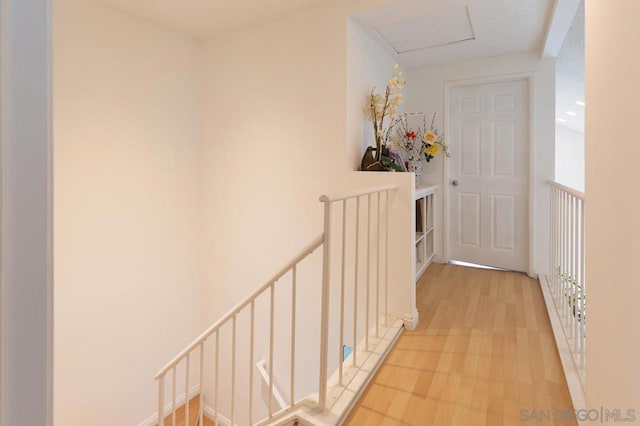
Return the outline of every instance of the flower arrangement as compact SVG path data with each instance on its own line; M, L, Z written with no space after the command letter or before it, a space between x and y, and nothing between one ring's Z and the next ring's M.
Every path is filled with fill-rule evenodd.
M423 164L422 159L428 163L438 154L442 151L448 158L450 155L448 148L444 141L444 137L435 126L436 113L433 115L430 126L427 129L426 118L422 113L405 113L398 117L397 122L394 126L396 131L390 138L391 145L400 149L405 153L405 159L407 162L409 171L419 174L420 169ZM415 115L423 115L423 125L414 129L409 126L409 117Z
M435 113L430 126L427 130L426 119L423 119L424 125L414 130L409 126L408 117L416 115L425 115L421 113L405 113L398 115L397 111L403 99L402 90L405 83L402 73L399 69L398 64L394 64L392 77L387 83L384 95L377 93L375 86L371 91L364 109L367 118L372 122L376 144L376 148L368 147L361 164L361 170L376 171L407 171L405 163L409 166L409 170L419 173L422 163L422 159L429 163L441 150L448 157L449 153L443 137L435 127ZM405 155L397 154L396 149L401 150Z
M397 110L403 99L402 89L405 83L398 64L395 64L393 68L393 74L391 79L387 83L384 95L377 93L375 86L371 91L367 103L364 108L367 118L372 122L376 144L375 153L375 157L371 156L373 150L370 146L365 153L361 166L361 170L381 171L388 170L405 171L402 163L396 155L389 151L386 145L391 130L394 126L397 119ZM385 128L385 121L390 124Z

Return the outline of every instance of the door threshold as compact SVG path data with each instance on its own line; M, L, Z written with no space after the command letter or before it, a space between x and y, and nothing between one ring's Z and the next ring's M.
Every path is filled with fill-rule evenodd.
M514 270L491 266L472 263L463 261L452 260L448 262L448 263L452 265L482 269L494 270L498 271L511 272L522 272L520 271L516 271Z

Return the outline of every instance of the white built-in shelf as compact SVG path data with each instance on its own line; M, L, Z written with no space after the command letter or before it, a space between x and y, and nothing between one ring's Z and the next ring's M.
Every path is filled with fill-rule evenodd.
M433 232L433 227L431 227L425 232L416 231L415 243L417 244L419 243L426 237Z
M422 275L433 261L434 255L434 208L435 194L439 187L437 186L428 186L430 187L417 188L415 192L415 215L416 219L415 230L415 244L416 282Z
M435 256L435 253L428 253L427 256L427 262L425 263L430 264Z

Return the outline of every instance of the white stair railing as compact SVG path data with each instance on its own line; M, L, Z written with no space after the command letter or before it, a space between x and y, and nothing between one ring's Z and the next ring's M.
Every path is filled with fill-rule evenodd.
M158 417L160 425L165 417L165 399L164 392L167 373L172 372L172 400L169 415L175 425L176 409L176 376L178 364L184 363L185 381L185 389L189 389L189 381L190 355L199 351L200 369L199 383L200 387L200 409L197 415L201 425L204 412L203 394L204 382L203 373L205 360L213 358L215 365L214 382L214 408L216 425L219 423L218 397L220 393L219 383L220 339L220 329L231 321L232 326L231 363L231 389L224 389L225 394L230 392L231 405L230 420L232 425L236 425L236 394L235 390L237 329L236 322L238 315L246 309L250 309L249 389L253 389L253 377L254 367L253 354L255 315L255 302L258 297L268 292L270 297L269 312L269 376L273 378L274 316L275 286L279 279L291 271L293 279L293 293L296 286L296 266L301 262L322 244L324 240L324 235L320 235L306 247L290 262L261 287L238 304L219 320L211 326L157 373L156 378L159 386L158 407ZM215 353L214 357L207 358L204 349L206 340L215 337ZM253 410L253 392L249 392L248 407L241 407L248 412L249 423L253 424L252 414ZM294 292L291 321L292 336L294 340L291 344L295 347L295 294ZM190 417L189 404L185 404L185 424L189 424ZM271 397L268 404L269 418L273 417L274 413ZM273 380L270 380L269 393L273 395ZM294 405L291 400L289 406ZM292 375L292 383L295 375Z
M213 363L213 393L207 397L213 401L213 420L220 424L221 415L218 409L218 398L221 393L219 382L221 357L220 352L224 348L220 341L222 327L231 325L230 367L230 389L222 390L230 397L230 418L224 420L234 426L238 423L236 414L240 411L247 414L247 424L266 424L295 407L298 402L295 398L296 390L296 294L298 265L323 244L320 321L319 385L317 400L317 407L321 413L327 410L328 387L331 374L329 370L329 332L332 322L330 316L330 299L332 254L332 225L334 208L340 209L342 221L337 223L341 228L338 236L341 246L336 264L340 263L340 293L339 322L339 341L334 353L339 354L337 386L343 386L343 349L345 341L345 295L347 260L354 261L352 337L352 366L357 367L358 344L359 336L364 335L365 345L363 351L369 351L370 317L375 314L375 337L379 337L381 304L384 315L384 325L388 320L388 237L390 193L398 188L394 184L342 194L324 195L319 200L324 203L324 232L303 249L298 255L262 286L238 304L212 325L159 371L155 378L158 382L158 424L163 426L167 418L175 426L177 406L177 384L178 369L184 372L185 406L185 425L195 415L202 426L205 407L203 395L206 383L204 377L205 363ZM277 401L281 406L277 410L273 408L274 382L274 322L275 289L280 279L290 273L292 278L291 293L291 316L289 320L290 344L289 401ZM254 351L255 325L257 320L256 301L260 296L269 294L268 318L269 328L268 367L265 367L269 389L268 416L254 423L253 417ZM237 322L240 313L249 313L249 365L240 365L236 362L238 334ZM197 357L199 361L197 385L200 401L198 413L189 413L188 389L194 389L190 372L192 360ZM243 368L249 377L249 390L246 406L238 406L236 396L236 377L238 368ZM349 206L354 209L353 240L354 252L351 257L347 252L348 216ZM373 276L370 269L375 259L375 306L371 300ZM361 219L361 202L366 200L366 232ZM366 264L364 280L358 276L361 262ZM366 249L361 254L360 241L366 236ZM365 281L364 298L359 290L359 281ZM169 404L165 395L168 377L170 389ZM213 342L213 350L205 351L206 341ZM364 305L364 312L359 314L358 305ZM375 239L375 258L373 254L372 239Z
M324 203L324 220L325 240L323 256L323 274L320 371L319 408L323 411L327 408L328 364L329 354L328 350L329 312L330 269L333 211L334 205L338 205L342 215L341 239L339 333L339 345L335 348L338 355L338 386L344 386L343 355L345 328L345 288L347 221L348 202L355 199L355 246L354 253L355 261L353 321L353 365L357 367L358 325L361 319L358 315L358 306L362 296L358 294L358 273L361 254L359 245L361 228L361 200L366 198L366 233L365 274L365 298L364 327L365 351L369 350L371 302L371 265L373 257L371 244L372 236L372 223L375 223L377 229L375 246L377 266L375 276L375 337L379 337L380 313L380 295L381 267L384 262L384 317L386 326L388 319L388 241L389 193L398 187L395 185L388 185L368 190L337 194L322 195L319 200ZM375 216L376 220L372 222L372 201L376 202ZM380 261L382 255L381 250L383 234L384 236L384 261ZM383 193L385 214L382 214ZM384 216L384 232L382 232L382 220Z
M548 281L553 300L576 366L584 384L586 343L586 298L585 265L585 194L555 182L549 182L551 189L551 253L550 274Z

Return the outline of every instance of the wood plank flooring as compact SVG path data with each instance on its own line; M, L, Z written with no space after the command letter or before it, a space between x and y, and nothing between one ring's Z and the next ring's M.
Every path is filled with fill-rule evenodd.
M198 394L192 398L189 402L189 426L196 426L198 418L197 413L199 412L200 402L200 398ZM185 406L184 404L176 409L176 426L185 426L185 421L186 413ZM165 416L165 426L173 426L173 415ZM208 418L204 417L204 426L215 426L215 423Z
M346 421L346 425L426 425L505 426L521 424L541 425L546 424L577 425L575 421L557 421L559 412L563 414L573 409L538 282L516 273L434 264L426 272L418 284L417 299L420 321L416 331L405 331Z

